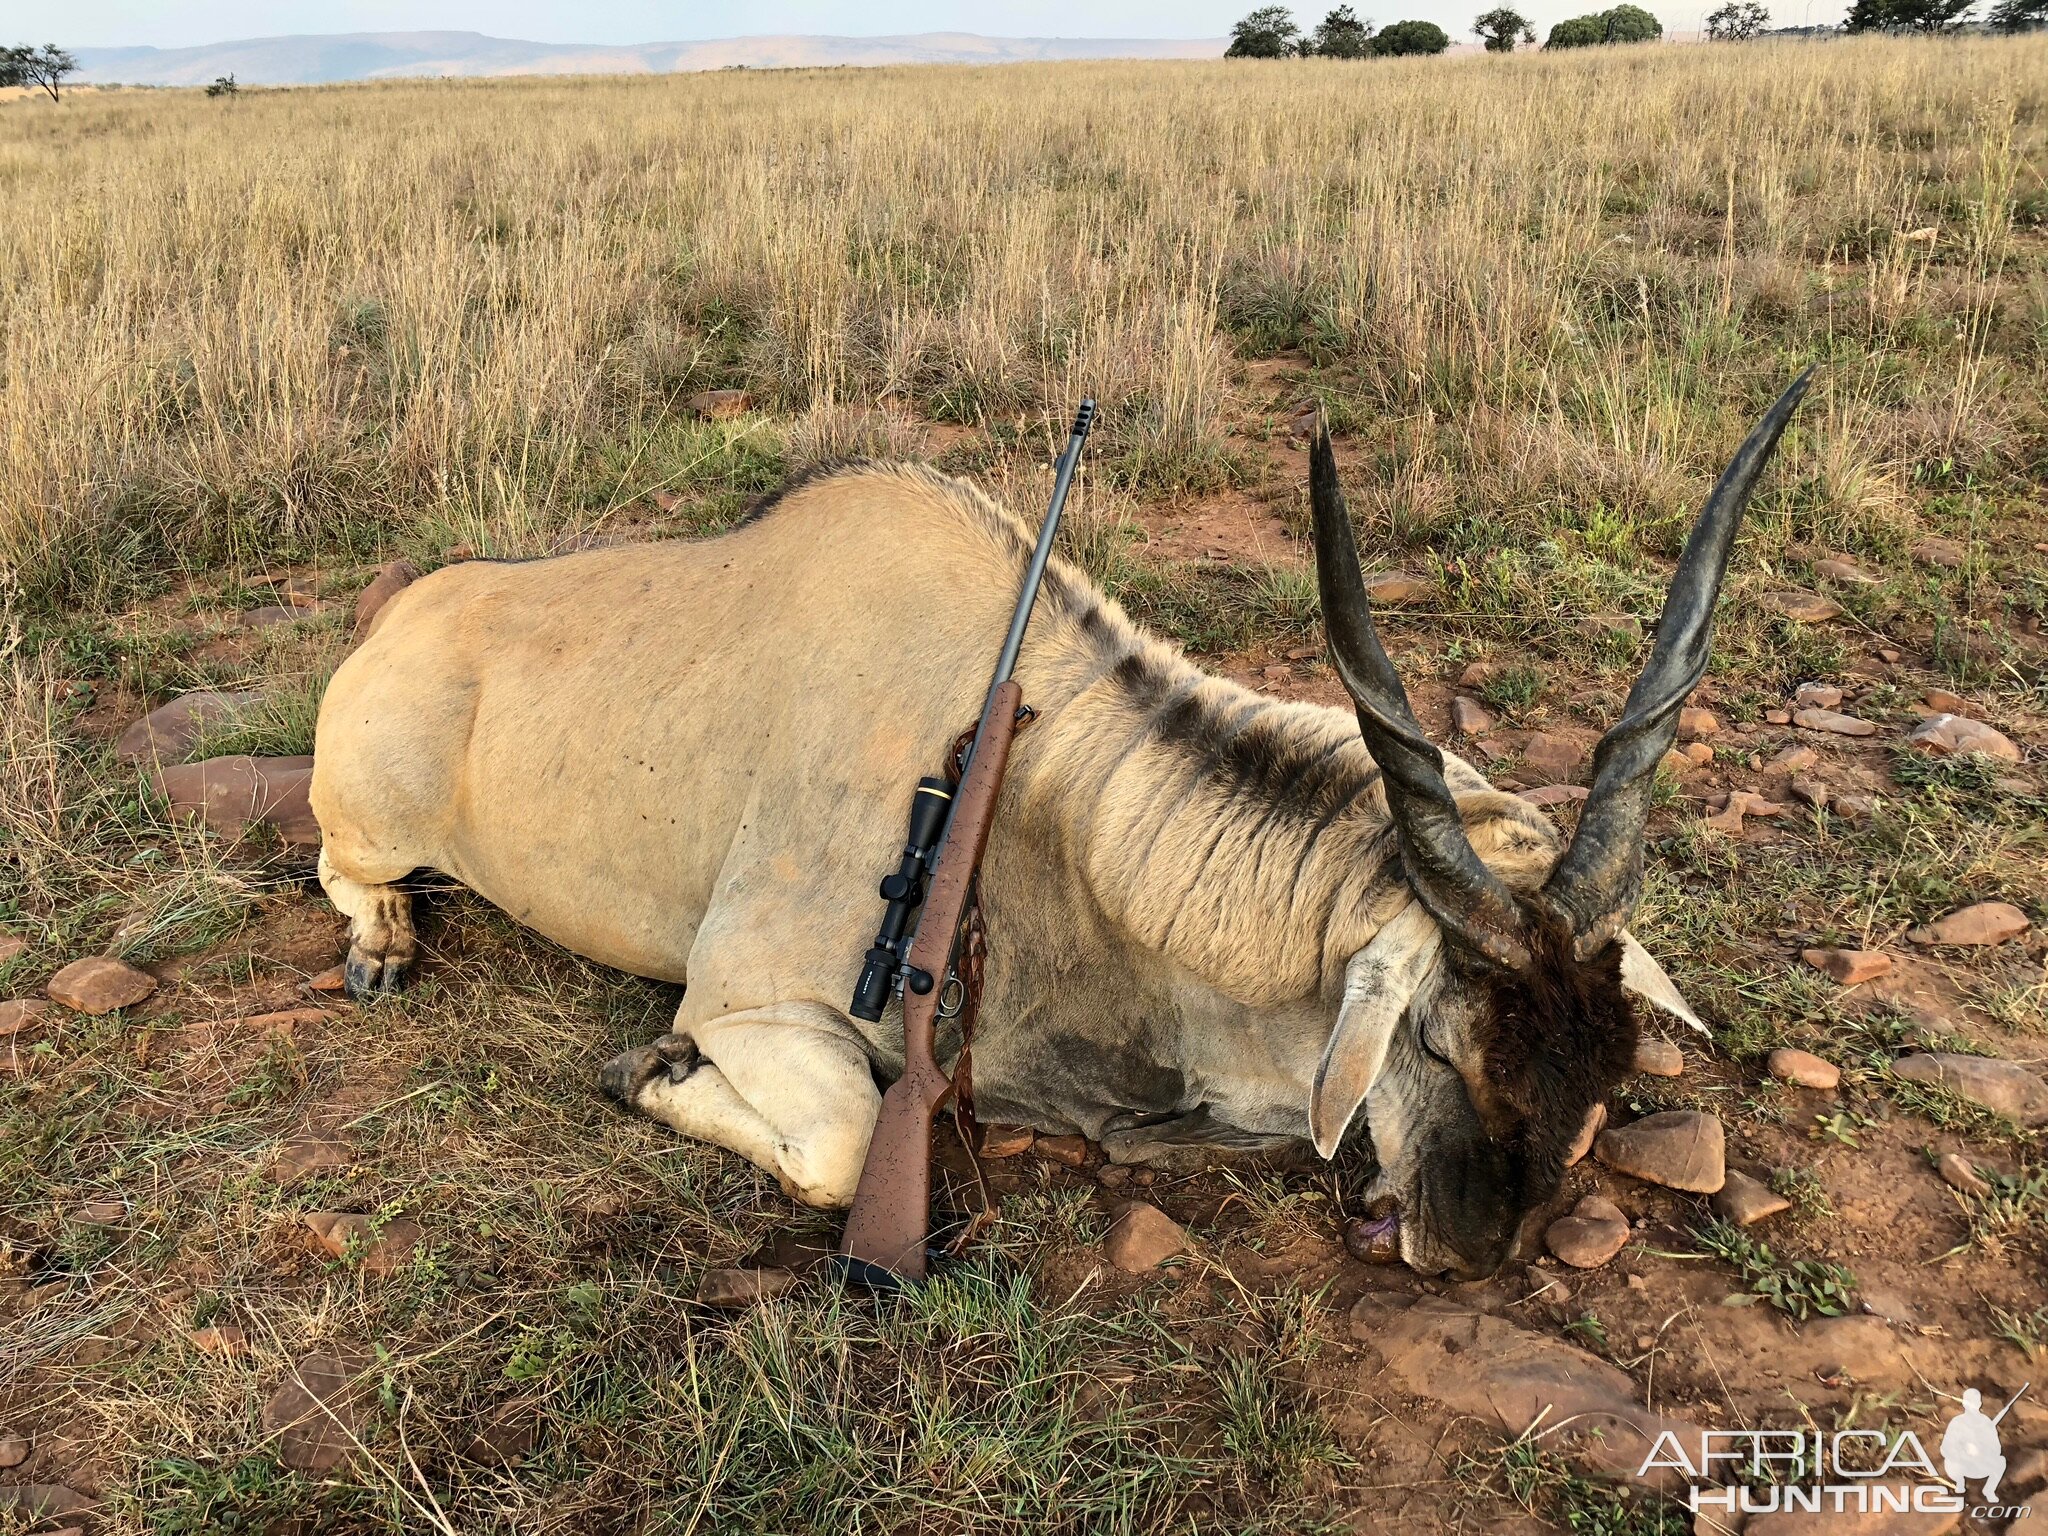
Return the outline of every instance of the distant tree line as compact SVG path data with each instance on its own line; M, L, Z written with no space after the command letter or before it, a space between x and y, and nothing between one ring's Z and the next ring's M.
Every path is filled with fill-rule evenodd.
M1359 18L1350 5L1340 5L1330 11L1311 33L1304 33L1285 5L1267 5L1254 10L1234 26L1226 57L1271 59L1316 56L1348 59L1442 53L1450 46L1450 39L1443 29L1427 21L1403 20L1376 31L1372 21Z
M79 68L75 56L52 44L40 46L0 47L0 88L30 86L46 91L53 103L59 100L62 81Z

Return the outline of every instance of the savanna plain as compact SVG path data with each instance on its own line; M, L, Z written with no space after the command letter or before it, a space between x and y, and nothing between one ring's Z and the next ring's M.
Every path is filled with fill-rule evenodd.
M1615 1473L1584 1421L1519 1422L1486 1367L1508 1357L1704 1427L1913 1428L1932 1444L1965 1384L1996 1402L2048 1374L2048 1091L2035 1078L2048 1051L2048 681L2048 36L1633 47L1514 58L1121 64L386 84L258 93L97 91L0 101L0 1323L0 1530L598 1532L1692 1531L1693 1516ZM1493 1281L1453 1286L1351 1259L1341 1239L1362 1170L1218 1172L1133 1190L1089 1148L988 1160L994 1223L946 1278L896 1303L844 1293L808 1264L835 1229L745 1163L614 1111L595 1089L600 1063L664 1030L676 992L568 956L460 890L422 876L424 965L409 992L364 1008L325 988L346 941L299 835L185 814L118 738L152 709L194 689L235 695L179 755L305 755L323 682L348 649L355 598L385 562L540 556L597 542L710 537L806 466L850 456L927 458L1036 520L1074 401L1093 392L1105 410L1064 535L1070 553L1140 620L1254 687L1334 704L1305 539L1305 424L1328 417L1389 644L1434 735L1569 822L1591 743L1619 709L1689 518L1750 421L1809 362L1817 379L1748 516L1686 748L1666 762L1638 931L1702 1013L1609 1106L1613 1126L1673 1109L1715 1115L1764 1219L1585 1160L1544 1218L1599 1194L1629 1221L1619 1252L1583 1270L1532 1247ZM1113 1203L1137 1194L1186 1228L1178 1255L1130 1274L1101 1249ZM142 969L150 995L97 1015L44 1000L59 969L98 954ZM2048 1399L2037 1389L2004 1421L2011 1498L2048 1504ZM706 1271L765 1260L801 1271L793 1291L735 1310L699 1298ZM1784 1081L1770 1053L1789 1046L1840 1069L1831 1088ZM947 1200L971 1209L983 1194L954 1147ZM1929 1054L2011 1070L1901 1070Z

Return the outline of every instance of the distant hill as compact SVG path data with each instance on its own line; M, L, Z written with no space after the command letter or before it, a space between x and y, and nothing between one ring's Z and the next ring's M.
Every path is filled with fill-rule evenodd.
M614 46L536 43L465 32L426 31L293 36L235 41L189 48L78 48L81 82L175 86L204 84L229 73L245 84L310 84L379 78L698 71L733 67L812 67L953 62L990 63L1103 58L1210 58L1222 55L1225 39L994 38L965 33L934 33L887 37L768 36Z

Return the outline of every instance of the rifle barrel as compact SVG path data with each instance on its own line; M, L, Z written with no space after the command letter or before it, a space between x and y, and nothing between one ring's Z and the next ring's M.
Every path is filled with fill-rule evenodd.
M1092 398L1082 401L1071 430L1068 444L1059 461L1050 508L1024 577L1012 622L990 684L989 695L1013 674L1041 582L1050 557L1072 478L1097 409Z

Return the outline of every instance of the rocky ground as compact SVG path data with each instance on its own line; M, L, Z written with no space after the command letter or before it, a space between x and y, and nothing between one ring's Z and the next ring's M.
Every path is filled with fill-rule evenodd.
M978 1163L948 1144L946 1203L997 1212L953 1276L899 1315L840 1297L820 1270L832 1223L792 1208L753 1170L610 1112L595 1093L596 1064L659 1031L675 994L566 957L457 890L429 889L416 990L368 1011L338 993L344 927L310 881L309 720L319 681L399 571L376 563L184 588L84 632L16 703L45 711L50 773L90 773L107 786L91 858L133 872L128 909L13 911L0 944L0 1530L787 1529L839 1507L858 1529L958 1529L982 1503L1060 1483L1054 1529L1366 1529L1823 1532L2048 1530L2048 1393L2023 1395L2003 1423L2011 1503L2042 1499L2038 1516L1720 1517L1680 1513L1675 1478L1633 1475L1663 1429L1913 1429L1932 1445L1967 1385L1999 1405L2048 1368L2043 851L2048 845L2037 615L2006 609L2017 665L1937 666L1938 627L1891 618L1872 592L2030 581L2044 546L1982 533L1922 538L1889 569L1822 550L1738 584L1731 626L1765 639L1711 676L1666 766L1643 934L1713 1028L1657 1020L1624 1087L1516 1262L1489 1282L1447 1286L1381 1263L1383 1236L1345 1209L1357 1170L1163 1180L1107 1165L1086 1142L986 1127ZM1262 489L1080 519L1077 551L1142 615L1255 687L1340 704L1301 604L1301 415L1285 363L1269 367ZM1373 585L1425 726L1492 776L1569 820L1625 667L1642 625L1627 614L1579 619L1579 659L1542 667L1449 616L1455 572L1380 570ZM1281 592L1266 621L1231 632L1196 593ZM1775 645L1830 662L1811 678L1756 659ZM706 416L744 424L747 402L725 393L694 402ZM218 686L159 687L166 654ZM677 532L657 499L631 537Z

